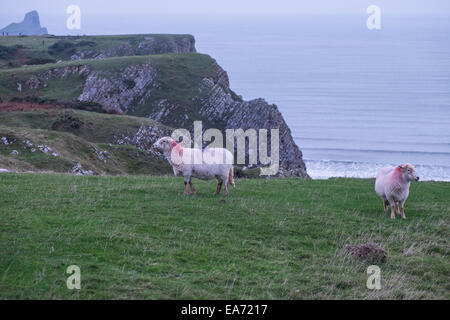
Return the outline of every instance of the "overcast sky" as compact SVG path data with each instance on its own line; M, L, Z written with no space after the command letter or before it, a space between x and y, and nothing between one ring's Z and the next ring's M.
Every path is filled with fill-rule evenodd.
M15 1L2 1L1 8L2 16L7 15L20 17L27 11L35 9L42 14L65 14L65 9L71 4L79 5L84 13L93 15L104 14L121 15L125 16L130 15L162 14L166 15L207 14L233 15L237 14L252 15L294 15L309 14L320 15L339 14L356 15L372 4L379 5L386 14L416 15L421 14L437 14L450 13L450 0L307 0L219 0L130 0L122 1L100 0L17 0Z
M394 15L411 16L450 15L450 0L307 0L177 0L128 0L124 1L98 0L18 0L14 1L2 1L0 8L0 28L12 22L18 22L22 20L25 13L32 10L38 10L42 25L48 28L50 33L66 33L65 25L68 15L66 11L68 6L72 4L80 6L85 33L98 32L98 25L94 28L93 20L100 17L104 24L108 17L116 24L123 23L125 27L129 23L143 23L155 16L159 17L168 16L169 18L194 16L206 19L217 17L223 18L241 16L251 16L255 17L278 16L332 15L337 16L349 15L356 16L365 16L367 6L374 4L380 7L384 16ZM92 23L92 30L86 29Z

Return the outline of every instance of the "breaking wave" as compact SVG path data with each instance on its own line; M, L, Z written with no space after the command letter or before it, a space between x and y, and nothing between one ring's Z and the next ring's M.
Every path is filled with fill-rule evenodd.
M314 179L327 179L333 177L365 178L374 178L380 168L391 165L393 166L396 164L367 163L363 162L340 161L325 160L305 160L308 174ZM450 181L450 166L432 165L414 165L420 177L421 181Z

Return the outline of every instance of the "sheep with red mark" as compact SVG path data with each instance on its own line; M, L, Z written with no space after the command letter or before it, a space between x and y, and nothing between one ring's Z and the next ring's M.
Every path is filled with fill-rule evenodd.
M172 166L175 176L180 176L184 177L184 186L185 184L184 194L195 194L195 189L192 182L192 177L204 180L210 180L216 178L218 182L217 188L215 194L219 194L224 183L226 196L229 192L228 188L229 184L235 186L233 168L233 156L231 152L223 148L207 148L203 150L196 148L184 148L173 139L169 137L163 137L156 142L152 147L162 150L166 158ZM192 191L189 192L188 183Z
M384 212L387 213L389 204L391 207L391 219L395 219L395 212L402 215L402 219L406 219L404 208L404 204L408 198L410 185L411 181L418 181L419 177L414 167L410 164L403 164L396 167L385 167L381 169L377 175L375 183L375 192L382 198L384 206Z

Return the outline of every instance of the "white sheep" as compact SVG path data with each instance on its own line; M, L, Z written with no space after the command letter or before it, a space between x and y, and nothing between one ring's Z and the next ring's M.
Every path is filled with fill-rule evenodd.
M235 186L233 168L233 155L227 149L221 148L207 148L203 150L196 148L183 148L173 139L169 137L163 137L156 142L152 147L162 150L166 158L172 166L175 176L183 176L185 185L184 194L189 194L188 183L191 189L191 193L195 195L195 190L190 177L198 178L204 180L210 180L216 178L218 182L217 188L215 194L219 194L223 183L225 183L225 195L229 194L228 187L229 184Z
M384 212L387 212L389 204L391 207L391 219L395 219L395 211L398 215L401 213L403 219L407 219L404 212L404 204L409 194L409 190L411 181L418 181L419 177L416 172L414 167L409 164L403 164L396 167L384 167L378 172L375 183L375 191L383 200L384 208Z

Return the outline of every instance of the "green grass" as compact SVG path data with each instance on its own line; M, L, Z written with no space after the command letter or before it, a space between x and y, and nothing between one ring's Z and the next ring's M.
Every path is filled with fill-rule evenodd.
M0 68L9 68L29 64L34 64L46 62L42 59L52 60L55 62L58 60L69 60L72 55L80 51L87 50L99 53L105 52L106 50L119 47L123 45L130 45L135 48L149 37L154 38L153 46L157 53L165 53L167 42L179 42L184 40L192 35L160 34L139 34L137 35L117 35L79 36L51 36L53 35L17 37L19 36L0 37ZM12 56L9 52L8 48L20 48ZM118 55L124 55L119 49Z
M49 46L53 45L56 41L62 40L58 37L51 36L47 35L42 36L28 36L24 37L16 36L0 37L0 45L5 46L15 46L19 45L34 51L47 51Z
M18 36L0 37L0 45L5 46L11 46L20 45L34 51L48 51L49 47L60 41L68 41L76 44L83 43L87 41L95 43L95 48L106 49L127 42L131 44L135 44L145 40L146 38L151 37L157 40L176 41L180 40L186 37L192 37L186 34L131 34L129 35L105 35L83 36L54 36L50 35L38 36L30 36L22 37Z
M48 87L42 89L40 93L40 97L44 99L48 98L51 99L55 99L59 101L72 101L77 99L81 94L84 86L84 82L81 78L74 75L70 75L65 78L64 81L54 78L48 81Z
M136 176L132 177L76 177L68 175L42 174L0 174L0 298L39 299L133 299L312 299L377 298L400 299L449 299L449 205L450 183L422 182L413 184L406 208L407 220L392 220L382 212L382 204L373 191L373 180L337 179L323 181L288 179L238 180L229 197L212 195L216 183L195 180L198 194L194 196L182 196L183 184L181 178ZM341 250L345 244L365 243L372 239L390 253L388 259L380 265L382 289L374 291L366 289L368 263L348 256ZM69 291L66 286L66 267L74 264L81 268L81 290Z

